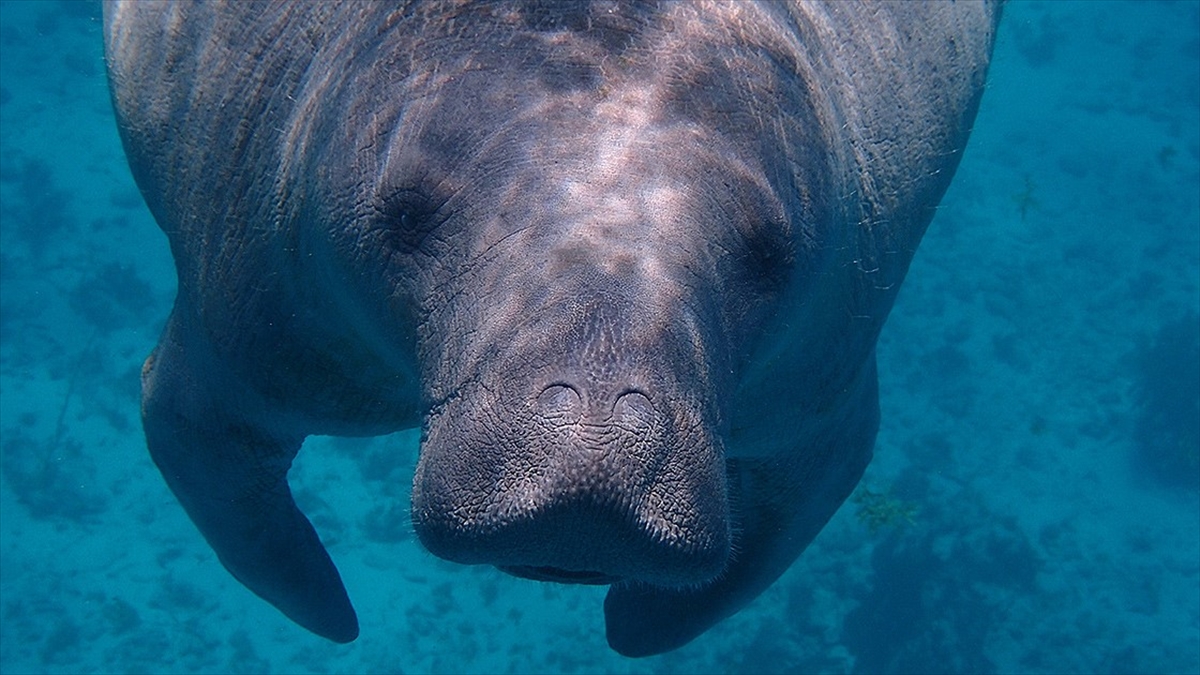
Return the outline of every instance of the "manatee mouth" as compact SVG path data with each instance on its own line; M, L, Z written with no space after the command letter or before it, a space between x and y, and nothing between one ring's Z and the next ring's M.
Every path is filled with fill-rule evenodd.
M533 580L572 584L599 585L606 585L616 583L621 578L594 571L584 571L568 570L546 566L504 566L499 569L512 575Z

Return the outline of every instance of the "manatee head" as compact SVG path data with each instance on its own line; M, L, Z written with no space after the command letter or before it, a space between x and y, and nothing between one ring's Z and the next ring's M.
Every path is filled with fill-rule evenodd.
M353 260L339 264L374 306L363 314L381 316L389 304L404 308L394 325L411 326L426 413L412 496L414 529L430 552L454 562L492 564L521 576L584 583L642 582L667 588L699 585L720 575L735 548L737 488L727 479L727 425L739 374L788 287L811 257L803 249L819 216L825 162L818 125L777 124L778 110L757 110L756 87L780 92L803 84L770 59L729 62L734 37L697 22L612 32L489 26L467 52L439 51L436 66L415 64L410 74L374 73L365 80L408 77L399 105L386 87L351 89L337 104L349 119L371 119L371 130L349 128L336 148L357 148L358 156L322 159L321 166L366 167L326 193L355 196L353 219L328 213L317 221L354 223L329 248ZM488 51L488 68L475 67L492 38L510 47ZM806 152L803 166L788 157Z
M524 130L540 141L529 149L534 158L517 171L500 171L488 195L463 194L458 202L467 212L474 197L494 210L464 238L476 252L435 295L420 339L429 407L413 491L413 517L420 539L435 554L460 563L492 563L521 576L602 584L625 579L674 586L704 582L721 572L731 551L732 532L723 443L724 404L731 396L736 355L764 304L758 285L777 285L781 270L755 257L730 217L754 222L760 236L782 238L786 231L768 192L749 178L715 166L708 150L652 127L616 138L598 121L578 120L575 128L594 134L591 143L557 137L552 128ZM689 188L692 172L706 164L730 183L708 191ZM676 157L665 159L658 148L673 146ZM733 261L722 255L732 249L744 253Z
M737 156L722 138L656 119L654 104L633 91L627 98L571 114L548 98L528 113L530 121L503 126L498 159L476 154L472 180L438 202L436 236L456 249L440 252L436 283L426 287L419 346L428 406L413 493L413 522L423 544L436 555L461 563L491 563L520 576L587 583L634 581L673 587L702 583L720 574L732 552L733 531L723 436L739 362L782 288L789 267L789 231L782 206L761 174Z

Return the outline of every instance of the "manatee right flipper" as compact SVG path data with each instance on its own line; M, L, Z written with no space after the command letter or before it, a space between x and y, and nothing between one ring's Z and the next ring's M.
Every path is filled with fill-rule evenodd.
M159 343L142 370L142 416L151 456L179 501L227 569L244 585L311 632L340 643L352 642L359 634L357 619L339 575L311 524L295 505L285 476L304 436L273 433L259 421L243 390L221 362L215 359L201 332L184 325L188 312L177 305Z

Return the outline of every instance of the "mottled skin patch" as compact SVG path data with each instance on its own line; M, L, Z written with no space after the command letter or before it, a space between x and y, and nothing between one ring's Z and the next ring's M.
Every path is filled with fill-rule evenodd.
M413 489L413 523L425 547L451 561L491 564L532 579L612 584L605 606L609 642L622 654L645 655L678 647L752 600L790 565L852 490L870 458L878 417L873 346L919 240L956 166L982 89L998 8L989 2L857 4L548 2L256 3L109 2L106 33L113 97L132 170L172 247L180 276L177 305L143 375L143 415L150 452L175 494L231 573L298 623L335 641L353 640L359 628L336 569L288 490L285 473L308 434L371 435L420 424L424 432Z

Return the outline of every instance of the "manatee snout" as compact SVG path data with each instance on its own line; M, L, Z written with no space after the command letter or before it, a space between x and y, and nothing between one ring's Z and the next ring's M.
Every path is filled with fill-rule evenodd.
M481 377L432 412L426 423L413 494L413 522L423 544L436 555L455 562L492 564L521 577L576 583L640 582L665 587L691 586L711 580L724 569L731 547L724 456L714 417L697 385L705 365L696 361L696 348L681 332L641 319L635 303L567 302L568 324L527 326L523 330L553 335L551 340L511 340L518 346L493 357Z

